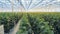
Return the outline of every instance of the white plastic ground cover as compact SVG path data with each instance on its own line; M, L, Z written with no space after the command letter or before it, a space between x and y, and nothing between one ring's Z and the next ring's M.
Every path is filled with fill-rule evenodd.
M4 25L0 25L0 34L4 34Z
M19 29L20 23L21 20L19 20L17 24L11 29L9 33L6 34L16 34Z

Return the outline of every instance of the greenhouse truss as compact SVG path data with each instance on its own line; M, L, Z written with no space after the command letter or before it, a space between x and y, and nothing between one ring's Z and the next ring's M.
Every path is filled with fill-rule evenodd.
M51 6L55 8L58 10L56 11L60 11L59 8L60 10L59 6L60 8L60 1L58 0L0 0L0 11L5 11L9 10L10 11L20 11L21 9L24 10L30 10L34 9L34 10L39 8L40 11L40 8L43 9L47 10L44 8L46 8L50 9L47 7L51 7ZM57 7L58 8L56 8L56 7Z

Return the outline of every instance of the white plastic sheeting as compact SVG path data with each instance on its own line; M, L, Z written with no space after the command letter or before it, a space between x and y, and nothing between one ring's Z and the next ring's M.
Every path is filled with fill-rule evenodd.
M4 26L2 25L0 25L0 34L4 34Z

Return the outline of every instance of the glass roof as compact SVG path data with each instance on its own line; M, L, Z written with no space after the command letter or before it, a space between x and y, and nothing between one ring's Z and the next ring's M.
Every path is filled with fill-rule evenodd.
M52 5L60 6L60 1L58 0L0 0L0 10L1 8L6 9L11 9L13 5L14 10L15 9L23 7L26 11L27 10L38 7L43 7L47 6Z

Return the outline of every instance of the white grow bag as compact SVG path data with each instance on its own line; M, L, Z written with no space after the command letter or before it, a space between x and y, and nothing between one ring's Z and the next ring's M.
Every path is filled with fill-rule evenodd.
M4 25L0 25L0 34L4 34Z

